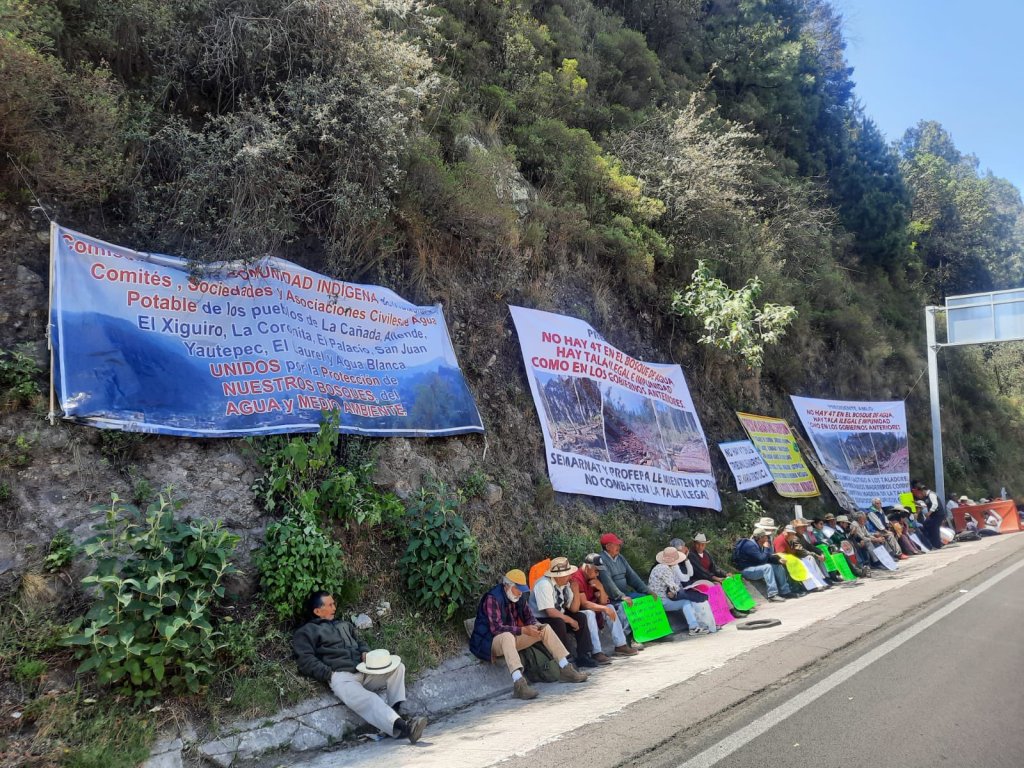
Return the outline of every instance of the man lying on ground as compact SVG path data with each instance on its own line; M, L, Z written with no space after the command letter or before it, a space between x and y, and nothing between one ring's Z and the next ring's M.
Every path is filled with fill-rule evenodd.
M513 697L528 700L538 695L523 675L523 664L518 652L539 642L559 664L561 682L581 683L588 679L586 674L580 672L568 662L568 652L550 625L538 623L523 595L529 591L525 574L521 570L515 569L506 573L499 583L483 596L479 605L470 644L470 651L480 659L490 662L503 657L513 680Z
M336 619L336 606L333 597L325 591L315 591L308 597L306 604L307 621L293 634L292 645L300 673L327 684L342 703L364 720L388 736L408 739L410 743L418 742L427 723L426 717L408 718L401 717L400 708L405 699L405 667L399 658L381 649L371 651L366 643L359 639L351 621ZM384 690L384 699L377 694Z

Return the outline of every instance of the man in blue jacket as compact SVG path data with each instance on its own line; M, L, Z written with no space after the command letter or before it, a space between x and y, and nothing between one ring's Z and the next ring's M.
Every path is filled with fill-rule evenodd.
M774 553L770 543L771 535L775 530L758 527L753 530L751 537L738 540L734 548L732 559L735 566L747 580L762 580L766 583L768 600L772 602L781 602L785 599L795 597L790 585L788 575L778 555Z
M526 700L533 699L538 695L523 675L523 664L518 652L540 641L560 668L560 682L583 683L589 678L568 662L568 652L550 625L538 623L523 595L529 591L526 577L522 570L514 569L503 575L501 582L483 596L479 605L470 644L471 653L484 661L493 662L496 658L503 657L513 680L513 697Z

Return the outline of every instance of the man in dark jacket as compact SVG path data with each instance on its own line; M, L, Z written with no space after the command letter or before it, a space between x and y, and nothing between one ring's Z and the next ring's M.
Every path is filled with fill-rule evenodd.
M397 711L405 699L405 668L400 659L381 650L372 651L356 634L354 625L350 621L335 619L336 607L333 597L328 592L316 591L308 598L306 607L309 620L293 634L292 645L300 673L329 685L334 694L352 711L385 734L398 738L408 738L412 744L420 738L426 725L426 718L404 719ZM386 704L375 691L385 690Z
M727 577L726 573L719 568L707 550L707 537L702 533L697 533L692 541L692 546L689 550L687 557L693 568L693 577L694 581L705 580L715 583L720 583Z
M732 560L735 567L740 570L744 578L751 580L762 580L766 582L768 600L776 603L795 596L790 585L787 572L778 555L773 552L770 541L773 530L758 527L753 530L751 537L738 540L734 548Z
M587 681L587 675L580 672L568 662L568 652L550 625L538 623L524 597L529 591L525 574L520 569L513 569L503 576L501 582L483 596L479 605L470 642L470 651L484 661L492 662L499 657L504 658L513 681L513 697L526 700L533 699L538 695L523 675L523 664L518 651L540 642L560 667L560 681L578 683Z

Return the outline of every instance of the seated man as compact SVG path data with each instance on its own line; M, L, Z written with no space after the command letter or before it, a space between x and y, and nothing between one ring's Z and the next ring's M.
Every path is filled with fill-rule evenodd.
M790 526L786 526L783 533L784 537L781 550L776 538L775 551L780 554L787 554L799 559L811 574L814 581L820 581L823 589L831 588L832 575L826 576L824 565L824 556L818 549L808 549L803 545L808 542L803 533L810 527L809 521L797 517ZM811 590L818 588L812 585Z
M827 516L826 521L831 517L836 532L830 537L830 542L847 557L852 572L859 577L865 577L870 576L870 553L866 542L851 531L851 523L849 517L845 515L835 517ZM847 556L851 549L854 560ZM849 547L843 547L844 541Z
M999 513L994 510L988 510L985 514L985 527L977 531L980 537L999 535L1003 519Z
M381 650L370 651L367 645L357 637L354 625L346 620L336 620L336 602L328 592L316 591L309 596L306 605L308 621L293 634L292 645L300 673L329 685L334 694L352 711L385 734L397 738L407 738L412 744L419 740L427 723L424 717L408 719L401 717L399 710L405 699L405 668L398 657ZM384 700L375 692L384 690Z
M897 538L882 506L881 498L875 497L866 511L867 530L871 533L881 536L884 540L884 544L895 560L907 559L900 546Z
M549 625L539 624L535 619L526 600L521 596L529 591L525 574L521 570L515 569L506 573L501 582L484 595L479 605L470 644L471 653L484 661L493 662L496 658L503 657L513 680L513 697L526 700L533 699L538 695L523 675L523 664L518 652L539 641L559 664L561 682L581 683L587 681L587 675L576 670L568 661L568 651Z
M633 597L651 593L647 585L621 554L622 540L614 533L605 533L599 538L602 549L601 557L605 570L600 573L600 580L626 631L629 631L629 624L622 607L623 603L631 606ZM642 651L643 645L633 642L632 647Z
M599 664L607 664L611 661L605 657L600 661L592 658L592 643L586 616L578 611L572 611L572 604L574 600L573 590L569 585L570 577L579 570L564 557L557 557L552 559L546 573L534 583L530 599L530 606L539 622L550 625L564 646L569 648L569 635L574 636L576 652L574 659L577 667L595 667Z
M750 538L740 539L736 542L732 557L733 565L749 580L763 580L767 588L768 601L780 602L795 596L790 585L788 574L779 557L772 550L769 544L771 534L774 528L770 531L762 527L755 527Z
M700 604L702 616L698 619L697 614L698 605L687 597L677 567L683 562L692 574L692 568L677 548L671 545L655 555L657 563L650 573L648 584L651 590L660 600L666 611L678 610L683 613L691 636L707 634L717 631L717 627L709 609L705 595L700 595L704 600Z
M864 562L864 566L876 567L877 559L872 551L876 546L885 546L885 538L879 533L869 531L868 526L867 513L863 510L858 510L853 516L848 533L855 542L861 542L865 549L868 559Z
M572 610L580 611L586 616L590 633L594 659L599 663L609 658L603 653L599 635L599 631L604 621L609 622L616 655L623 656L637 655L638 651L629 646L623 627L599 579L599 574L604 568L600 554L593 553L586 556L578 571L570 577L570 586L573 592Z
M691 542L692 546L688 550L682 541L674 538L669 544L676 547L687 559L693 570L692 582L705 581L710 583L708 589L709 601L713 604L720 601L723 606L728 606L728 601L720 584L728 575L716 564L711 555L707 550L708 538L702 533L697 533ZM728 609L735 618L741 618L756 610L756 608L744 611L729 607Z

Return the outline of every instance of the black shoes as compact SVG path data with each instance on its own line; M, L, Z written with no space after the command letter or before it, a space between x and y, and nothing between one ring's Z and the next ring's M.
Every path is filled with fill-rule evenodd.
M420 739L427 724L427 718L423 717L417 717L409 719L399 718L395 723L395 738L407 738L411 744L414 744Z

